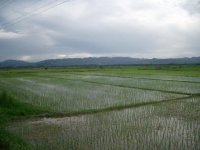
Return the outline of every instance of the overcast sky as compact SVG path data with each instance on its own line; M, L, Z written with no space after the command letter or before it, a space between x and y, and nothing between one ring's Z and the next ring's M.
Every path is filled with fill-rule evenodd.
M187 57L200 56L200 0L70 0L66 1L62 0L0 0L0 61L8 59L18 59L28 61L36 61L45 59L56 58L89 57L112 56L125 56L141 58L164 58Z

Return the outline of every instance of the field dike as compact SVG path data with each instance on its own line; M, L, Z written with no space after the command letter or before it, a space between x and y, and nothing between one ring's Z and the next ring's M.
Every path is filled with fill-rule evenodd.
M134 86L130 86L117 84L113 84L100 82L91 81L82 79L74 79L70 78L54 77L48 76L48 78L58 79L67 80L74 81L78 81L88 83L96 84L100 85L104 85L116 87L128 88L133 89L138 89L142 90L155 91L166 93L180 94L187 95L198 95L198 93L196 94L186 92L182 92L170 91L157 89L147 88L140 87ZM37 77L43 77L43 78L47 76L44 76L40 75Z
M99 113L115 111L118 111L126 109L135 108L139 107L155 105L165 103L169 103L175 101L181 101L186 100L192 98L199 98L200 96L200 94L194 94L194 95L183 97L182 97L171 99L157 101L145 102L135 104L122 105L110 107L105 108L101 109L93 109L81 111L74 112L68 113L46 113L46 114L31 116L34 118L44 118L42 117L51 118L57 118L70 117L74 117L86 115Z
M173 87L175 85L182 86L184 82L187 90L188 87L191 90L175 91L163 90L163 88L159 89L155 89L147 87L137 87L137 84L128 83L126 79L127 85L121 85L120 82L108 82L104 79L95 81L95 78L90 80L89 76L81 78L77 76L73 77L68 74L63 74L56 76L56 72L54 76L42 74L38 74L30 77L9 78L8 81L2 79L0 89L10 90L7 95L3 92L0 103L0 109L4 114L0 116L0 149L57 149L61 150L72 149L94 149L100 150L105 149L112 150L131 149L152 150L159 149L166 150L175 148L178 150L195 150L200 149L200 122L199 118L200 114L199 108L200 100L199 86L197 86L200 82L192 81L179 80L163 79L157 79L142 77L130 77L106 75L94 75L97 76L138 79L146 80L158 81L170 82ZM93 101L98 97L101 105L103 97L97 94L91 95L94 91L103 90L107 94L110 87L114 93L109 96L115 100L120 88L123 93L131 93L130 99L129 103L113 103L116 105L102 105L102 107L94 107L91 104L97 105L97 101ZM41 98L42 102L49 102L54 95L50 95L54 92L58 94L62 100L67 101L70 96L67 90L71 90L71 105L80 109L68 109L72 106L64 108L58 111L45 107L49 105L37 105L37 103L33 103L35 98ZM144 100L149 99L152 101L133 101L131 96L139 93L137 89L145 93L153 93L159 97L151 97L147 95ZM79 98L81 102L85 100L88 96L94 96L86 104L91 106L81 110L78 104L84 105L75 100ZM55 104L53 102L51 108L59 101L55 94ZM60 103L59 109L63 105L69 106L68 103ZM13 83L17 85L18 89L12 89ZM123 102L126 97L120 97ZM21 94L17 95L20 91L24 91ZM175 95L172 96L169 94L177 94L177 98ZM173 81L179 83L173 85ZM143 100L140 94L138 98ZM163 95L170 95L168 98ZM30 96L25 94L30 92ZM33 101L29 101L31 96ZM108 96L106 95L105 102ZM74 95L79 97L73 97Z
M57 116L38 118L34 118L22 121L16 122L8 127L8 130L18 135L31 144L34 149L57 149L61 150L70 149L95 149L100 150L107 149L111 150L132 149L150 150L161 149L163 150L174 149L174 147L178 150L196 150L200 148L199 141L200 139L199 134L200 128L199 123L199 112L197 108L193 109L195 105L199 104L199 94L191 97L169 100L164 102L148 104L142 104L139 106L135 106L112 110L95 113L76 114L68 116Z

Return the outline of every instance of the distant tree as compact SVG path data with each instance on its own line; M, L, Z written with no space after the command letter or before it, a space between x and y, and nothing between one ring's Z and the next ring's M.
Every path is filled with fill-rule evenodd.
M103 66L101 65L98 67L101 69L103 69Z

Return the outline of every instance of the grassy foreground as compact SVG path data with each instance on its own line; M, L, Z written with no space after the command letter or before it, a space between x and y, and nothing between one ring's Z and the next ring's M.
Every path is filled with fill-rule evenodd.
M85 123L78 123L76 132L72 130L65 132L66 126L58 130L59 135L53 135L53 133L50 136L57 142L59 146L63 145L68 142L73 146L77 146L76 142L85 144L91 142L101 146L107 142L107 146L111 142L106 138L112 136L115 138L124 136L124 139L119 139L119 143L122 141L127 142L126 137L131 136L130 140L135 139L135 133L142 142L145 138L154 137L155 133L163 131L163 138L170 139L166 136L168 128L170 129L177 130L177 135L188 129L193 129L199 121L199 110L197 109L199 105L200 75L200 68L197 64L196 66L124 66L106 67L100 68L96 67L80 68L49 68L46 70L42 68L28 69L16 69L0 70L0 149L21 149L34 149L29 140L26 140L26 134L20 135L18 127L13 133L6 128L17 121L21 121L19 128L27 129L27 135L36 131L38 126L29 127L25 125L22 127L24 121L34 118L43 116L60 117L68 117L66 122L69 123L69 129L74 126L73 121L73 117L80 116L92 122L86 122L86 126L91 133L79 130ZM120 131L128 129L135 123L140 123L145 126L145 130L150 129L148 136L143 137L143 132L136 132L132 130L125 132ZM164 125L169 123L168 119L173 121L174 117L178 119L174 127ZM148 125L153 119L157 120L164 124L162 128L160 124L152 125ZM41 128L44 135L48 130L44 123ZM112 118L116 119L117 125L112 125L113 122L106 121ZM182 120L184 117L189 120L182 127ZM105 122L105 126L99 126L99 119ZM110 126L109 130L103 134L104 128ZM138 116L140 111L144 111L144 115ZM143 117L150 119L143 123ZM62 133L69 134L70 138L64 136ZM140 108L139 112L135 111L136 107ZM40 141L47 140L42 136ZM123 124L124 120L122 118L126 118L126 124ZM62 140L56 141L56 136ZM98 144L99 139L104 140ZM164 117L159 114L165 113ZM103 139L99 137L102 133ZM132 118L134 114L137 118ZM154 139L156 144L158 139ZM113 140L112 146L115 145ZM185 103L181 103L184 99ZM190 118L194 118L191 122ZM140 129L140 125L136 128ZM48 149L46 146L42 148ZM159 121L164 119L164 122ZM92 134L98 131L95 135ZM179 122L181 128L179 129ZM150 117L148 114L152 114ZM198 144L194 149L198 147Z
M22 119L30 117L34 115L37 115L45 112L40 109L32 106L33 105L22 103L11 97L5 92L5 91L0 93L0 149L21 149L19 150L26 149L30 149L29 145L22 140L17 136L12 133L12 134L5 130L5 128L6 124L11 122L17 119Z

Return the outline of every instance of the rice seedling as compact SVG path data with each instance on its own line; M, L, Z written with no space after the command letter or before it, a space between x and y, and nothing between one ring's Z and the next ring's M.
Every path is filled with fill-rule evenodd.
M80 112L84 110L93 110L116 106L123 106L140 103L147 102L151 102L163 100L173 99L181 97L185 97L186 95L175 94L171 93L165 93L157 91L151 91L138 89L134 89L119 87L115 87L107 85L102 85L96 84L86 83L79 81L61 80L63 79L41 78L37 77L37 78L31 77L33 78L27 77L29 78L19 78L5 79L2 81L0 81L0 87L5 89L9 89L9 93L15 98L27 103L31 103L33 105L45 108L51 110L55 112L65 113L76 112Z
M98 83L102 83L114 85L137 88L140 88L152 90L158 90L162 91L175 92L185 94L194 94L199 93L200 85L197 81L197 83L173 81L154 80L147 79L133 78L112 77L107 76L81 75L73 75L69 76L61 76L61 78L67 78L81 80L93 82ZM187 86L184 85L188 84L187 85Z
M1 133L6 133L0 135L0 149L3 138L4 142L8 138L16 142L7 141L8 145L12 146L16 143L16 147L28 147L34 149L57 149L61 150L70 149L116 149L139 149L143 150L156 149L169 150L167 149L188 150L195 150L200 149L200 101L199 97L200 85L198 76L194 77L189 76L184 72L164 74L167 71L163 71L162 75L151 72L148 75L146 70L140 74L138 70L130 71L126 69L121 74L119 69L107 69L103 70L93 69L76 69L53 69L48 71L39 69L28 70L1 71L0 78L0 93L1 97L0 106L0 124ZM27 120L15 120L23 117ZM3 90L7 94L1 94ZM178 76L179 73L185 76ZM196 70L195 75L199 75ZM21 137L18 141L16 137ZM5 121L7 117L9 121Z
M200 148L200 120L199 118L200 112L193 108L200 107L200 98L192 98L182 101L169 103L165 103L154 105L128 109L119 111L105 112L89 115L76 116L61 118L45 118L37 120L28 120L24 122L17 122L9 127L8 130L18 134L26 141L28 141L36 149L97 149L101 150L104 149L139 149L143 150L150 149L161 149L166 150L175 148L178 150L196 150Z

